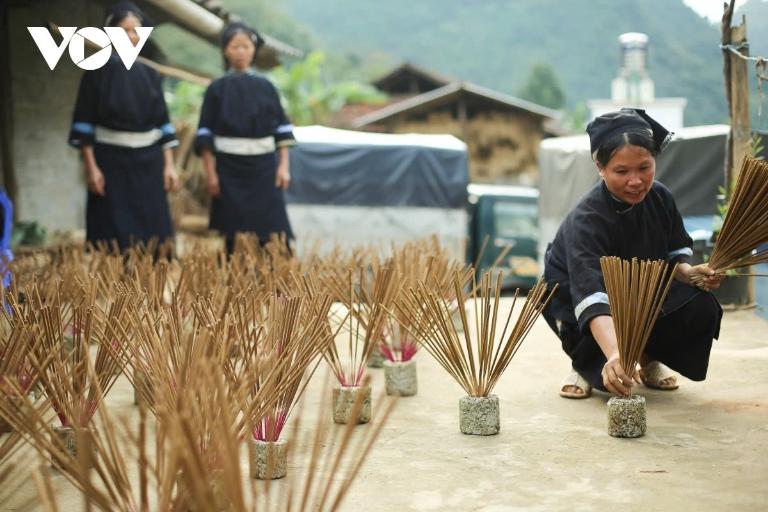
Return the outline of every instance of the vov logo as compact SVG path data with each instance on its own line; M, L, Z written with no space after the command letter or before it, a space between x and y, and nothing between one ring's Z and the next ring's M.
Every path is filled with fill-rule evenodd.
M44 27L27 27L32 37L50 69L54 70L67 47L72 62L82 69L87 70L95 70L105 65L108 61L114 48L127 69L131 68L148 38L154 27L136 27L135 30L139 37L138 45L133 45L124 29L120 27L105 27L103 30L95 27L85 27L78 30L77 27L58 27L63 39L61 44L57 45L48 29ZM100 49L86 58L85 53L86 38Z

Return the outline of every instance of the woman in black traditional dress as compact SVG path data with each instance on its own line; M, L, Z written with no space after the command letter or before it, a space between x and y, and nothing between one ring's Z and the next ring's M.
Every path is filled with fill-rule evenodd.
M561 340L563 348L572 360L572 372L561 386L560 395L569 398L587 398L593 386L620 395L628 395L634 382L643 382L646 386L667 390L677 389L678 383L668 367L693 380L705 379L713 339L718 337L722 309L709 290L719 287L721 278L705 265L690 266L692 240L686 232L670 191L654 179L656 158L672 135L642 110L623 109L596 118L587 127L593 157L602 180L585 195L564 220L545 255L545 281L561 286L543 316ZM615 333L600 265L600 256L661 260L679 264L672 287L646 347L639 370L620 367ZM691 284L691 277L698 274L706 277L699 290Z
M285 234L290 241L293 237L285 206L284 193L290 182L288 147L294 144L293 128L282 108L277 90L270 81L256 73L251 67L262 42L257 33L244 24L234 23L227 26L222 35L221 46L228 71L224 76L212 82L205 93L195 145L196 151L202 155L207 176L207 189L213 199L210 214L210 227L219 231L225 236L228 254L233 251L235 234L239 232L255 233L262 244L266 243L272 234Z
M173 233L166 192L176 188L178 180L174 166L171 148L178 144L174 127L170 124L159 73L136 60L129 71L114 51L112 57L102 68L84 73L79 88L69 140L71 145L80 149L85 163L88 191L86 211L86 239L93 243L117 241L121 250L137 243L146 243L153 239L163 242L172 237ZM143 15L132 2L119 2L109 9L105 25L124 28L135 46L139 40L135 29L142 25Z

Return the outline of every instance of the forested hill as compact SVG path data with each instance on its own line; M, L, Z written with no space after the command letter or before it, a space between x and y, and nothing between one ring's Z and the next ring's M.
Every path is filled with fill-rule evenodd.
M740 22L742 13L746 15L748 20L747 25L748 37L750 41L751 51L752 55L757 55L768 56L768 0L749 0L737 12L737 16L734 17L734 22Z
M592 98L610 97L610 80L616 75L619 63L618 34L631 31L648 33L650 40L650 68L658 96L683 96L689 99L686 115L686 124L723 122L727 117L723 90L719 27L700 17L679 0L284 0L278 4L281 10L311 30L316 41L330 51L365 55L369 52L388 52L398 59L408 60L425 67L513 94L520 90L534 64L544 62L553 67L565 91L569 108Z

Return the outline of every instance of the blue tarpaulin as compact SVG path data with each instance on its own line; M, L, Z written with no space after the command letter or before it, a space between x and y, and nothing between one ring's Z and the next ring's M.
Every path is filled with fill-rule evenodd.
M466 204L468 179L466 145L457 138L450 135L388 134L349 131L316 126L295 128L298 145L291 149L290 162L292 181L286 196L288 203L304 204L385 207L398 206L464 209Z

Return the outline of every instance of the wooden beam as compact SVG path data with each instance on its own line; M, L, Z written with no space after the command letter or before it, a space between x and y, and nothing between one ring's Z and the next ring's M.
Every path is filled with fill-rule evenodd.
M209 85L213 78L168 65L161 64L145 57L139 56L137 60L154 69L163 76L174 78L205 86ZM57 35L62 36L58 25L52 22L48 22L49 30ZM92 49L97 50L102 49L89 40L85 39L86 46Z
M749 108L749 78L747 61L729 51L730 64L731 112L731 134L733 157L728 186L729 190L738 175L744 157L750 153L751 134ZM742 18L742 24L731 28L731 45L742 46L738 53L748 57L746 18Z
M731 43L731 30L732 18L735 5L735 0L730 0L729 4L724 4L724 11L721 23L721 46L725 47ZM726 102L730 121L732 112L731 98L732 96L731 89L731 64L730 53L727 49L723 49L723 73ZM732 132L729 132L726 145L726 152L723 172L724 176L724 186L727 194L730 192L731 172L733 165Z
M744 156L751 154L751 133L749 109L749 81L747 61L728 49L724 49L724 75L727 100L731 127L726 150L726 160L725 164L726 178L725 189L729 195L740 171ZM746 17L742 15L742 23L736 27L732 26L732 17L734 9L735 0L730 0L729 4L725 5L721 28L721 39L723 47L729 45L737 48L740 55L749 56L747 33ZM749 303L753 303L755 297L754 278L749 276L747 286L747 299Z
M212 80L210 77L197 74L178 68L171 66L160 64L144 57L139 56L137 60L154 69L163 76L175 78L204 86L208 86Z

